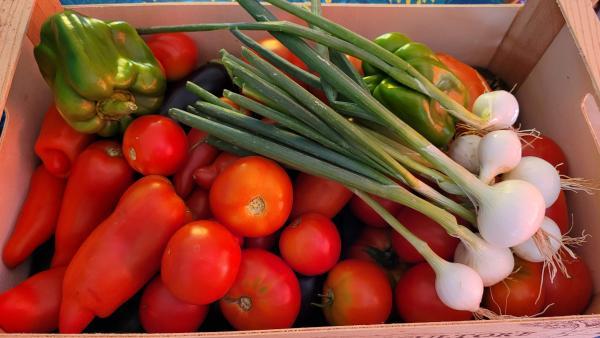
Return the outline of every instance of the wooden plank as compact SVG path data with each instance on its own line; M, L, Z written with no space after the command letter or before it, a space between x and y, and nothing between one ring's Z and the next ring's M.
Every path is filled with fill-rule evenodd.
M489 68L503 79L509 86L518 85L523 82L563 26L565 21L555 1L545 0L528 0L513 22L491 61ZM566 0L570 1L580 1L578 0Z
M0 115L5 105L21 48L21 44L25 33L35 0L0 0Z
M561 10L583 60L591 79L596 92L596 96L600 98L600 23L592 5L588 0L558 0L559 6Z

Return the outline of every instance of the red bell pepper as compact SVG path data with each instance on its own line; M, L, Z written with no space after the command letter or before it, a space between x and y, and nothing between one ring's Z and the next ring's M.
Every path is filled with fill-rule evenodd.
M31 178L28 194L17 219L14 230L4 247L2 256L4 264L10 268L14 268L28 258L37 247L46 241L51 237L55 230L60 208L66 181L49 173L43 165L40 165L34 172Z
M195 169L206 166L213 162L220 151L205 142L207 135L206 133L192 128L188 134L188 140L190 147L187 160L180 170L173 176L173 183L176 191L180 197L185 198L192 192L194 185L193 173Z
M241 157L230 153L224 152L218 155L212 164L197 168L193 173L193 177L197 184L204 189L209 190L217 176L231 164Z
M71 170L72 165L77 157L94 139L95 135L81 133L72 128L63 118L53 104L46 113L43 121L42 126L34 147L35 152L41 159L47 170L54 175L60 177L67 177Z
M113 141L99 141L89 146L85 151L81 153L74 163L72 172L68 179L58 220L55 237L55 251L52 261L52 266L58 266L67 265L88 235L105 219L109 216L123 193L134 182L134 172L122 154L120 143Z
M161 176L149 175L138 180L124 193L112 214L97 227L83 243L69 264L65 276L59 322L59 332L64 333L79 333L90 323L94 316L107 317L139 290L158 272L163 252L170 237L184 224L186 217L186 206L167 179Z
M58 321L61 297L63 279L65 271L65 267L59 267L37 273L13 288L6 291L0 295L0 329L10 333L49 333L55 330L58 326Z

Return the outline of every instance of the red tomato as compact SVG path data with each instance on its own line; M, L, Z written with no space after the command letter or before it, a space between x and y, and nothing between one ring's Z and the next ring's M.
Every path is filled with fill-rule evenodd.
M353 195L351 191L338 182L315 176L303 173L299 173L294 182L294 201L292 211L290 216L294 218L307 213L314 212L332 218L343 208Z
M569 166L565 154L557 143L546 135L537 138L527 135L521 137L522 147L522 156L534 156L542 158L557 168L560 174L568 175L569 171Z
M192 214L192 220L210 219L212 215L209 204L208 195L208 191L201 188L196 188L187 198L185 202L187 207L189 208Z
M206 317L208 310L208 305L195 305L184 302L175 297L165 286L158 275L144 290L141 298L139 310L139 316L141 324L145 331L149 333L163 333L192 332L196 331Z
M392 247L391 236L393 230L389 227L385 228L365 227L362 231L357 241L349 249L348 257L370 261L376 263L385 269L391 284L393 288L403 273L405 269L404 265L400 264L398 257Z
M267 38L260 41L259 42L260 45L264 48L268 50L289 61L292 55L291 51L275 38Z
M238 330L259 330L291 327L299 313L301 301L301 293L298 280L293 272L280 258L269 252L258 249L248 249L243 251L240 269L234 284L219 303L223 315L232 326Z
M279 235L279 231L274 233L266 236L245 238L245 244L244 248L248 249L252 248L257 249L261 249L269 251L277 244Z
M387 223L378 213L369 206L361 199L357 196L353 196L350 202L350 207L353 215L357 217L360 221L369 226L376 227L386 227ZM394 214L399 211L404 207L399 204L394 202L380 197L379 196L371 195L372 198L383 206L387 210L391 213Z
M188 142L186 134L183 130L176 122L169 118L158 115L147 115L138 118L133 121L126 130L123 139L123 153L131 167L144 175L149 175L154 174L168 176L175 173L186 160L188 149Z
M326 320L332 325L346 325L379 324L384 323L390 315L392 304L392 291L386 274L377 264L362 260L350 259L338 263L329 273L323 287L323 309Z
M207 165L196 168L193 174L193 178L198 185L203 188L209 190L217 176L223 171L230 165L241 157L227 152L221 152L212 163Z
M555 221L560 229L562 234L566 234L570 229L570 222L568 209L565 192L561 191L557 199L550 207L546 209L545 215Z
M288 60L290 62L301 69L307 71L309 71L309 67L298 57L294 54L292 52Z
M186 33L162 33L153 35L148 39L147 44L156 58L162 66L165 72L167 79L171 81L182 79L190 73L196 68L198 61L198 49L194 41Z
M215 221L198 221L188 224L177 231L169 241L162 258L161 273L162 280L171 292L178 298L191 304L207 304L215 301L224 296L233 283L240 265L241 250L237 239L224 227Z
M523 260L515 256L515 271L508 277L502 281L490 287L484 292L483 306L499 314L517 316L532 316L541 313L544 308L545 300L543 289L540 295L542 272L542 263L534 263Z
M410 208L405 208L396 214L396 218L409 230L415 235L426 242L431 248L435 252L441 257L447 260L452 260L456 248L459 242L457 238L450 236L438 223L424 215ZM402 261L413 263L421 262L425 259L413 248L411 244L407 241L398 233L394 231L392 233L392 246Z
M416 265L405 272L398 282L395 289L395 303L398 314L405 322L423 322L468 320L472 318L472 313L468 311L459 311L448 307L439 299L435 286L435 273L428 263L423 262Z
M292 204L292 184L285 170L276 163L268 159L257 156L249 156L237 160L224 170L215 180L210 190L209 198L211 209L215 218L235 233L247 237L256 237L265 236L273 233L283 226L290 213Z
M334 223L328 218L316 213L310 213L301 216L293 221L291 224L284 228L279 241L279 247L282 258L286 261L291 268L302 275L309 276L320 275L330 270L337 262L340 256L341 250L341 241L339 233Z
M553 282L547 273L544 277L543 288L545 295L545 306L552 304L544 313L545 316L561 316L581 314L585 310L589 303L592 295L592 287L593 287L591 275L586 263L580 258L574 259L567 255L561 255L569 274L570 278L566 277L560 270L556 275Z

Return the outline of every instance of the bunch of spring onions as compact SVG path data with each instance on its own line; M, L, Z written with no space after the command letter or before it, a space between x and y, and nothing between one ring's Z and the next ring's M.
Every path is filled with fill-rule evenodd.
M224 23L142 28L139 33L181 32L229 29L245 46L241 52L247 63L225 51L221 51L221 61L244 95L226 91L223 95L243 108L275 121L275 125L266 124L257 119L243 115L198 86L188 83L188 89L199 96L199 100L185 111L173 108L169 114L180 122L211 134L209 142L229 150L239 149L262 155L304 172L338 181L351 189L377 212L420 252L436 273L436 290L441 300L452 309L484 313L480 306L484 286L492 285L506 278L513 271L514 261L510 248L525 243L539 230L544 218L545 198L536 186L523 180L508 178L497 184L488 185L494 176L508 171L485 169L481 180L430 143L371 96L361 78L343 55L352 55L375 66L397 81L436 100L459 120L477 129L495 130L509 128L517 118L518 106L513 96L506 92L487 93L478 98L472 113L450 98L404 60L370 41L320 16L318 6L313 6L314 13L283 0L266 1L306 21L310 27L279 21L256 0L237 0L259 23ZM368 195L376 195L399 203L416 210L436 221L451 235L461 240L453 263L440 258L426 243L415 236ZM301 70L261 46L239 30L268 30L318 75ZM448 192L466 195L473 203L473 209L468 209L443 195L416 176L421 177ZM325 104L289 77L286 73L310 86L324 90L330 105ZM455 214L478 228L479 235L457 223ZM315 48L309 46L304 40L316 42Z

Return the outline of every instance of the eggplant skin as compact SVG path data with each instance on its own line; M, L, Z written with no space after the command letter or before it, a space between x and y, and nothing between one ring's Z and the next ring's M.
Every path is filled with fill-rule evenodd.
M221 97L224 89L233 90L233 84L224 66L216 62L209 62L200 67L185 78L175 83L169 84L169 88L163 104L159 111L160 115L167 115L169 109L174 108L184 109L189 105L193 103L198 99L196 95L186 90L185 86L188 81L193 82L216 96Z

